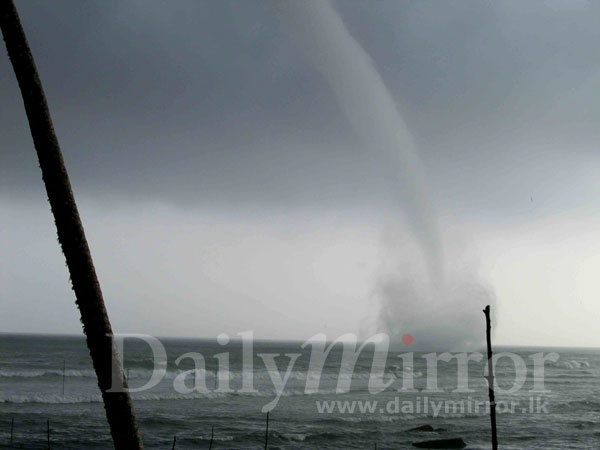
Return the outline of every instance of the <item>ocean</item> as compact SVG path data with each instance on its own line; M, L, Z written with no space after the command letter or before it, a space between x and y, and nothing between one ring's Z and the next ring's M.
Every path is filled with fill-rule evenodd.
M320 374L310 364L312 346L296 342L254 341L250 360L240 340L232 340L225 344L216 340L160 338L167 357L166 373L154 387L131 394L146 449L171 449L176 435L176 449L208 449L214 429L212 449L264 449L266 433L266 406L275 399L278 388L282 395L269 413L268 448L273 449L410 449L413 442L435 439L461 437L470 449L491 449L490 420L485 404L488 394L483 374L485 359L468 363L468 385L462 385L456 360L437 362L436 389L426 383L432 376L423 352L412 352L413 363L408 362L409 347L381 355L368 345L359 355L349 377L340 376L344 351L339 343L326 357ZM111 449L112 443L90 358L83 337L0 334L0 448L46 449L48 445L47 420L50 425L50 444L52 449ZM600 449L600 349L494 348L496 354L507 352L496 364L498 413L498 438L502 449ZM143 387L151 378L155 365L150 347L141 339L125 341L124 364L131 389ZM178 358L190 352L201 355L206 367L185 377L184 372L198 367L191 357ZM535 354L547 355L543 375L535 371ZM385 359L381 380L374 377L373 361L381 361L382 355ZM385 383L386 387L369 391L369 379ZM220 382L214 380L225 358L229 364L229 372L221 370ZM279 371L267 370L265 362L276 362ZM427 424L435 431L409 431ZM515 367L521 367L526 375L520 380ZM537 391L542 380L546 391ZM409 378L414 389L406 389ZM341 383L343 392L335 392ZM299 354L291 359L286 354Z

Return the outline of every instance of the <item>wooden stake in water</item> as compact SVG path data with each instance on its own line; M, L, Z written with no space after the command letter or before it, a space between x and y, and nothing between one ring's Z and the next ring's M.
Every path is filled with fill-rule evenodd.
M483 311L486 317L486 333L487 345L488 367L488 374L486 378L488 382L488 390L490 405L491 430L492 436L492 449L497 450L498 448L496 420L496 407L494 389L494 380L492 355L491 336L490 306L488 304Z
M177 438L175 434L172 447L172 450L175 450L176 446L176 444Z
M63 369L62 386L62 394L63 398L65 394L65 378L66 374L65 367L65 360L63 360Z
M49 419L47 419L47 448L50 449L50 430Z
M211 429L211 438L209 446L209 450L211 450L213 445L214 433L214 426L212 426Z
M265 443L265 450L267 450L268 446L268 441L269 423L269 412L267 412L266 423Z
M12 446L13 442L13 435L14 421L14 417L12 417L11 421L10 438L10 443Z

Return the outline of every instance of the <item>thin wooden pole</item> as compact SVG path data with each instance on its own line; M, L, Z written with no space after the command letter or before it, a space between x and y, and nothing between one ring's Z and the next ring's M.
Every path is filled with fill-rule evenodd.
M491 342L491 331L490 308L488 304L483 311L486 318L486 335L487 345L488 367L488 374L486 378L488 382L488 390L490 405L491 433L492 431L492 449L497 450L498 446L496 420L496 407L494 389L493 358Z
M172 450L175 450L176 446L176 444L177 438L175 434L172 447Z
M268 442L269 424L269 412L267 412L266 423L265 443L265 450L269 449L268 448Z
M214 426L211 426L211 438L209 446L209 450L211 450L213 445L214 435Z
M14 415L11 419L10 437L10 443L12 446L13 442L13 438L14 420Z
M108 316L88 245L58 141L54 131L52 121L42 85L13 0L0 0L0 26L6 46L20 89L49 202L54 218L60 244L66 260L83 328L103 399L107 418L116 450L142 450L143 446L129 393L124 389L119 389L115 392L106 392L111 388L113 379L121 386L127 388Z
M47 420L47 446L48 450L50 450L51 446L50 445L50 423L48 418Z

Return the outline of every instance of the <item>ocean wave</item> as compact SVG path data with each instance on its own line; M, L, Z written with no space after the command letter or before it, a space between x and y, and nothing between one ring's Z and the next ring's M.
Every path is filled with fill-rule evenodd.
M573 370L585 369L591 367L589 361L585 360L580 361L576 360L569 360L567 361L547 362L548 366L557 368Z
M225 441L230 441L234 440L234 437L229 435L212 435L214 436L206 435L202 435L198 438L204 441L211 441L211 440L224 442Z
M329 441L334 441L342 439L348 439L348 434L353 432L352 431L344 430L335 431L331 430L319 430L299 432L279 432L274 430L271 432L270 441L278 443L291 443L292 446L294 442L316 443L315 442L321 443ZM361 432L357 431L358 435Z
M73 370L69 369L64 372L58 369L26 369L20 370L0 369L0 378L55 378L64 376L68 378L96 378L95 370L89 369ZM341 378L350 378L353 380L368 380L371 376L371 372L352 372L350 376L346 376L338 371L316 372L312 372L297 370L291 372L289 376L290 380L302 381L315 380L336 381ZM149 380L152 376L155 370L150 369L124 369L127 379L136 379ZM252 371L252 376L258 381L271 381L272 377L279 377L284 375L280 372L271 372L264 370ZM206 379L211 381L223 375L222 373L203 369L196 369L197 372ZM173 379L182 373L189 372L194 369L186 370L180 369L172 370L168 369L164 376L163 379ZM386 376L394 376L397 378L402 378L402 376L410 376L419 377L423 375L419 372L413 373L409 372L396 372L394 371L386 373ZM230 381L241 380L244 374L244 371L230 371L227 375ZM391 368L395 370L397 366Z
M5 397L0 397L0 403L10 403L21 404L30 403L37 404L35 403L46 404L64 404L87 403L97 403L102 401L101 395L74 395L64 396L57 394L32 394L30 395L12 395Z
M400 420L400 416L396 416L379 414L375 414L367 416L361 417L355 416L357 417L341 417L337 419L348 422L360 423L361 422L366 423L370 422L381 423L381 422L385 423L389 423Z
M568 408L585 409L597 410L600 406L600 399L580 399L578 400L574 400L563 403L564 406Z
M423 377L423 373L419 371L414 371L410 366L403 369L401 366L395 365L390 365L390 369L395 377L400 379L406 377L420 378Z
M213 399L241 396L242 397L256 397L273 398L277 395L274 389L258 390L252 392L240 392L236 391L226 392L211 391L201 392L195 392L187 394L175 392L166 392L154 393L150 392L138 393L132 392L131 396L134 401L157 401L180 400ZM3 396L0 393L0 403L31 403L54 404L93 403L102 402L101 394L73 395L66 395L37 393L39 394L21 395L13 395ZM335 389L323 389L316 392L306 392L301 389L292 389L284 391L280 396L285 397L315 395L335 395Z
M50 378L63 377L63 370L56 369L22 370L14 370L0 369L0 378ZM150 369L125 369L124 373L128 379L140 379L149 380L152 376L154 371ZM91 369L87 370L65 370L64 376L68 378L96 378L96 372ZM173 379L182 373L188 371L182 370L168 370L163 377L165 379ZM196 370L209 379L214 379L215 375L213 372L201 369ZM231 372L228 374L230 380L234 380L237 375L241 376L241 372L238 374Z
M46 370L14 370L0 369L0 378L31 378L54 377L63 377L63 371L61 370L54 370L50 369ZM92 370L66 370L64 373L64 377L87 378L96 378L96 373Z
M573 428L581 430L587 429L594 428L598 427L598 423L591 421L579 421L581 422L574 423L572 426Z
M317 441L322 442L329 441L333 441L337 440L341 438L347 438L347 433L343 432L325 431L320 432L312 433L306 437L305 441Z
M569 374L557 374L550 377L545 377L543 380L546 382L552 381L552 379L575 380L598 379L598 374L587 370L583 370L575 373Z
M289 433L273 431L272 434L272 438L282 440L280 441L295 442L304 442L310 435L310 433Z

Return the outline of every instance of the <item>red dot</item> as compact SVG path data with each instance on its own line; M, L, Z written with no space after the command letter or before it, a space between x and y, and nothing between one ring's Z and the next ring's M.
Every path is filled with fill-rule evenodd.
M411 334L407 333L403 335L402 334L401 341L402 343L407 346L412 344L414 340L414 338Z

